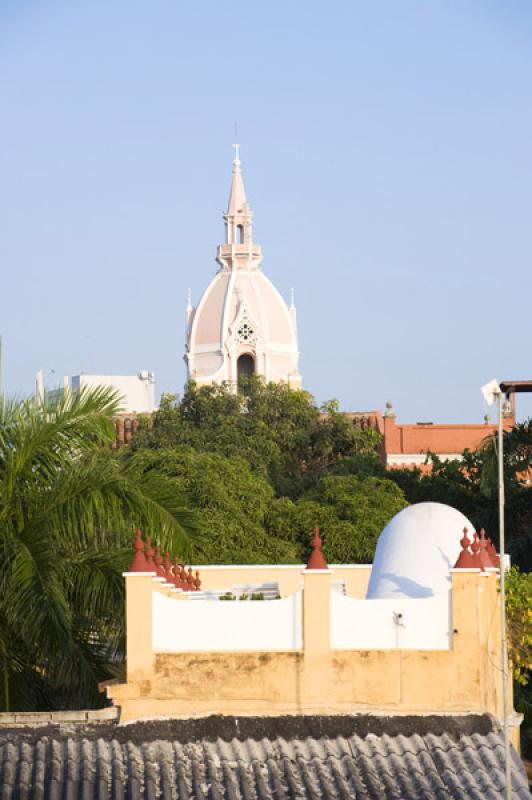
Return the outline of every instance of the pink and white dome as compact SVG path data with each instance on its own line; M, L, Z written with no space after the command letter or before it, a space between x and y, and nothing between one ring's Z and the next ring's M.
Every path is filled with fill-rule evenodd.
M229 382L235 385L240 375L253 372L272 382L285 381L295 387L300 387L301 380L298 370L298 350L296 312L293 302L289 308L277 290L259 268L262 259L261 246L252 242L252 213L246 199L237 151L233 166L233 179L228 209L224 216L226 227L226 243L219 246L217 256L220 268L203 295L196 309L189 304L187 311L187 338L185 358L188 369L188 377L199 384Z

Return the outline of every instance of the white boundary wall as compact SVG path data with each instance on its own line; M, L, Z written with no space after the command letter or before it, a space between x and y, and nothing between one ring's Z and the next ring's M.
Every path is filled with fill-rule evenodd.
M156 591L153 594L152 642L154 651L173 652L208 651L286 651L302 649L302 591L279 600L258 601L178 600ZM351 650L411 649L416 650L447 650L451 645L450 599L446 594L426 598L356 599L331 591L331 649Z
M280 600L258 601L223 601L213 602L208 600L191 602L180 600L153 592L152 644L154 651L176 652L203 651L262 651L266 650L277 651L297 650L302 648L302 593L300 592Z
M346 597L336 592L331 592L331 649L394 649L439 650L450 649L451 643L450 593L425 598L373 599L362 600Z

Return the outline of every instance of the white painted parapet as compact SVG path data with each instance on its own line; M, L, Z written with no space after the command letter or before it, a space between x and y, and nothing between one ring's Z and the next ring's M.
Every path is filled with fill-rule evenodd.
M184 602L178 596L154 589L151 600L152 616L152 652L229 651L288 651L311 647L315 637L319 635L323 649L356 650L448 650L451 645L451 605L447 596L441 595L429 598L364 600L347 597L330 588L330 575L329 583L309 593L311 587L304 583L307 594L304 613L304 595L301 591L282 599L258 601L224 601L194 597L194 602ZM321 571L308 575L308 580L321 581ZM307 619L307 641L303 641L303 618Z
M283 651L298 650L302 648L302 592L280 600L254 601L222 601L196 600L192 602L181 602L160 592L154 592L152 600L152 649L159 652L222 651Z
M446 594L427 598L411 598L363 600L346 597L336 592L331 592L331 648L353 650L359 649L376 650L388 649L447 650L451 645L451 620L450 603Z

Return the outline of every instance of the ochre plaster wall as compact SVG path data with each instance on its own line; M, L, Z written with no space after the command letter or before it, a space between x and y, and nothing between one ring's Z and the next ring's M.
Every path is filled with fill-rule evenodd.
M109 695L122 709L122 720L167 716L185 717L214 713L238 715L312 713L353 713L363 711L390 713L445 713L488 712L500 719L502 715L500 668L500 611L496 571L482 574L477 570L452 570L452 609L453 643L450 651L380 650L330 650L330 617L329 598L332 570L305 570L302 575L304 583L303 608L303 650L288 652L249 652L143 653L151 627L146 577L128 577L128 636L127 641L128 683L109 687ZM154 585L156 591L169 591Z
M156 653L155 669L150 681L112 688L112 699L122 707L122 720L165 715L181 717L214 713L237 715L254 714L350 713L369 710L389 713L482 711L478 670L469 671L462 669L451 652L391 651L330 651L310 655L302 652L284 653Z

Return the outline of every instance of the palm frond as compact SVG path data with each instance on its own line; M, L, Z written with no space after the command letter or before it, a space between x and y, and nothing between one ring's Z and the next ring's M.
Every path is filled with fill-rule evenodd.
M40 698L93 698L97 695L97 681L121 652L123 632L123 583L121 574L131 554L131 542L135 528L140 526L164 547L186 557L195 536L195 519L168 479L145 468L142 463L113 454L111 447L114 437L113 415L119 408L119 397L106 388L72 394L54 403L3 399L0 403L0 618L0 641L16 642L17 658L4 669L4 677L20 673L19 690L36 673L45 689ZM20 695L17 702L26 704Z

